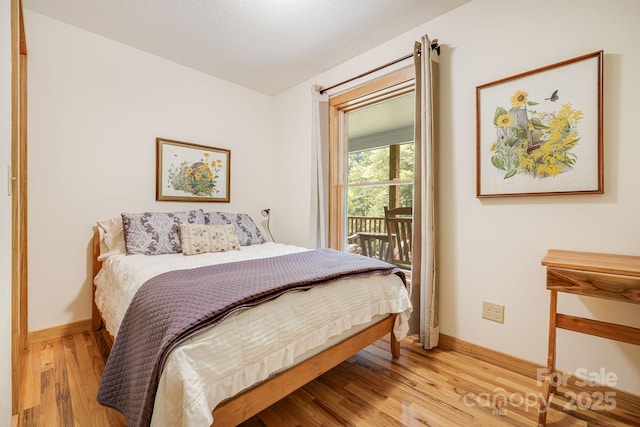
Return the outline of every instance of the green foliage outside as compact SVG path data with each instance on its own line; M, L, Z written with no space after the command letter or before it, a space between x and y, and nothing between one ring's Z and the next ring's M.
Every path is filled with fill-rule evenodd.
M352 184L385 181L389 181L389 147L349 153L348 158L348 183ZM385 185L378 186L352 187L347 190L347 216L384 217L384 207L389 205L389 186ZM414 142L400 145L400 180L413 179L414 161ZM401 206L413 206L413 185L409 184L399 185L400 191Z

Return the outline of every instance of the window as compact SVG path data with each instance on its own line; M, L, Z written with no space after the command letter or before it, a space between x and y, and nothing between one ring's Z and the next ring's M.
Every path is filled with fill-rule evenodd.
M365 255L387 260L389 251L383 208L411 207L413 203L414 139L414 68L407 68L341 94L330 98L330 193L329 246L341 250L359 251Z

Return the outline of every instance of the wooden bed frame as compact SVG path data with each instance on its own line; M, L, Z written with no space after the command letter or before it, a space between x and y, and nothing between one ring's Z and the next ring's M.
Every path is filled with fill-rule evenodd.
M379 322L333 346L310 358L231 398L224 401L213 410L214 427L235 426L245 421L349 358L369 345L390 333L391 354L393 358L398 358L400 354L400 343L396 340L393 330L396 314L392 314ZM100 240L99 233L95 231L93 241L93 278L100 270L103 263L97 259L100 252ZM92 326L94 331L100 330L103 325L103 320L95 303L95 295L96 287L93 283L92 316Z

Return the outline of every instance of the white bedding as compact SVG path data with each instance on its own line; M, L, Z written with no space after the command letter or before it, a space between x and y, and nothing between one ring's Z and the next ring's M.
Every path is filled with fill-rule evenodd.
M218 403L343 339L343 334L352 335L373 321L389 313L398 313L393 333L400 339L408 333L408 319L412 309L408 293L396 275L343 280L301 292L290 292L275 300L254 308L236 313L215 327L188 340L172 351L166 362L156 397L152 426L197 426L210 425L213 421L211 413ZM198 267L203 265L274 256L306 250L298 247L268 242L260 245L245 246L239 251L189 256L178 254L152 256L136 255L114 255L107 258L95 279L96 288L96 304L101 312L108 331L115 336L127 307L136 291L146 280L165 271Z

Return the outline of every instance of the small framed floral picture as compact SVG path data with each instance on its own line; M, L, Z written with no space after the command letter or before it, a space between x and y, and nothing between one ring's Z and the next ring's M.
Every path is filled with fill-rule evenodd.
M598 51L476 87L476 197L488 197L583 194L603 194L603 51Z
M156 138L156 162L157 166L156 187L156 201L225 202L230 202L230 150L223 149L160 138Z

